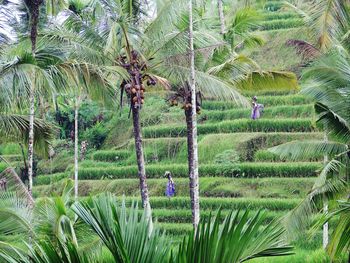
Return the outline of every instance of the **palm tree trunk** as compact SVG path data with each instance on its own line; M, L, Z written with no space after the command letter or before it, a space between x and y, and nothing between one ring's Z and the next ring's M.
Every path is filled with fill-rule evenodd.
M185 110L186 121L187 127L187 141L188 159L188 163L190 183L190 196L191 200L192 218L193 227L197 228L199 221L200 210L199 209L199 193L198 170L198 154L195 158L195 145L197 145L194 140L193 132L194 130L193 123L193 119L192 108L190 108ZM197 164L195 161L197 158Z
M140 120L140 109L138 108L132 107L133 124L135 143L136 154L138 169L138 175L140 182L140 189L141 193L142 205L146 212L146 216L150 223L151 221L152 223L151 212L151 208L149 200L149 193L147 184L146 179L146 174L144 156L143 151L142 140Z
M30 106L29 113L29 126L28 147L28 190L30 195L32 195L33 181L33 167L34 141L34 118L35 108L34 89L33 85L30 85L30 93L29 102Z
M223 34L225 33L225 23L223 7L223 1L221 0L217 0L219 18L220 20L220 33Z
M190 181L189 183L191 203L192 215L192 223L195 230L196 230L199 223L200 216L199 203L199 183L198 160L198 146L197 142L196 101L195 73L194 55L193 32L193 21L192 0L189 0L189 23L190 57L190 62L191 68L190 81L191 105L190 112L186 111L188 150L189 177Z
M78 120L79 112L78 99L76 99L75 106L75 120L74 145L74 192L75 200L79 199L78 198L78 157L79 159L78 152Z
M29 139L28 146L28 178L29 184L28 188L30 195L32 195L33 179L33 161L34 147L33 149L34 141L34 124L35 102L35 88L34 86L36 82L35 80L36 76L34 71L33 73L33 78L32 83L35 83L30 85L29 103L30 108L29 113L29 130L28 141ZM37 37L37 31L39 19L39 12L40 8L41 0L32 0L30 9L31 21L31 29L30 34L32 49L33 56L35 56L36 45Z
M328 222L326 222L323 226L323 247L325 250L329 242L329 229ZM328 201L325 196L324 201L323 208L323 212L326 213L328 212ZM325 143L328 142L327 130L327 126L325 125L324 137L324 141ZM324 164L325 166L328 162L328 155L324 155Z

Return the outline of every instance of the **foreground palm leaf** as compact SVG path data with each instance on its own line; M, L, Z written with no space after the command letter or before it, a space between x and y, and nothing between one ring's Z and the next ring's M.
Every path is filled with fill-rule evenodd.
M80 202L73 205L74 212L97 234L108 249L114 258L115 262L164 262L165 257L167 259L168 247L166 244L164 235L160 235L159 231L150 229L149 221L144 214L140 220L138 214L137 207L134 206L127 215L125 208L120 209L117 205L117 199L110 194L100 195L86 202Z
M241 262L260 257L281 256L293 254L293 248L287 245L283 240L284 228L277 222L273 222L265 227L262 227L264 216L263 212L258 212L251 218L248 211L230 214L226 218L223 224L220 224L220 211L214 220L202 221L195 234L194 230L187 238L186 236L182 242L177 253L173 255L172 262L190 263L199 262L204 263L217 262L215 263Z

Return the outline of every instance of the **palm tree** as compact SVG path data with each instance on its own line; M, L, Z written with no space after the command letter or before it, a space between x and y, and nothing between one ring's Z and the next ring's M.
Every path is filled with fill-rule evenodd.
M34 125L35 103L35 95L36 75L33 71L32 83L29 84L29 115L28 148L28 167L29 193L32 194L33 180L33 163L34 147L33 149L34 141ZM29 11L30 19L30 37L32 48L31 46L32 53L32 57L35 58L36 52L37 39L39 18L40 12L40 5L42 4L42 0L29 0L25 2L25 3Z
M348 39L349 20L344 18L349 17L348 8L341 8L341 15L337 16L337 19L333 29L336 34L332 35L331 39L333 44L328 49L319 54L319 57L304 71L303 75L305 83L302 93L312 97L315 101L315 109L318 116L318 122L327 127L327 131L331 141L319 141L293 142L272 148L271 151L284 157L289 155L295 158L310 156L316 152L320 152L329 157L329 158L316 181L312 190L304 201L294 210L291 213L287 219L290 229L300 228L305 223L304 219L314 212L319 212L324 199L331 201L341 198L346 198L349 183L349 179L348 175L349 171L350 119L347 105L349 105L349 80L344 72L350 69L350 63ZM331 254L338 257L340 252L345 250L347 247L331 240L340 238L334 231L328 248L332 251L339 251ZM346 221L337 221L337 228ZM335 248L335 244L340 245L340 251ZM333 214L331 210L325 214ZM342 7L348 7L347 3Z
M193 225L195 226L197 221L195 215L198 214L195 195L197 185L196 180L198 172L196 172L196 164L198 160L196 156L196 145L193 135L195 128L193 122L193 107L199 115L201 111L202 98L215 98L225 100L233 100L238 105L248 106L246 98L240 93L240 89L252 89L283 88L295 90L298 86L296 77L294 73L273 71L263 71L254 61L247 57L237 53L237 49L240 49L242 44L247 45L261 44L261 40L255 35L250 32L255 26L257 21L254 17L256 13L249 9L243 9L237 11L234 17L230 19L230 26L228 31L224 38L220 35L213 45L201 48L195 50L195 55L200 58L201 63L197 63L195 68L196 82L200 88L199 91L192 91L193 86L191 81L181 83L173 77L171 82L176 84L172 86L168 99L171 106L181 105L184 110L187 128L188 161L189 165L190 187L190 194L192 203ZM210 11L199 10L201 11L195 13L197 21L206 21L203 31L207 30L212 27L205 17L210 17ZM192 55L192 51L182 55L177 55L176 58L172 58L171 62L192 65L186 61L187 57ZM170 74L181 79L181 72L186 69L183 67L178 67L176 72ZM211 82L205 83L205 80L210 78ZM210 89L210 85L215 85L215 89ZM199 22L196 26L201 29ZM192 100L194 94L195 102Z
M189 174L190 184L189 182L190 188L191 207L192 213L192 222L195 230L199 223L200 216L199 199L199 190L198 153L197 130L197 106L196 97L195 68L195 60L193 34L193 13L192 0L189 0L189 39L190 61L190 95L191 106L187 108L186 115L187 130L188 156Z

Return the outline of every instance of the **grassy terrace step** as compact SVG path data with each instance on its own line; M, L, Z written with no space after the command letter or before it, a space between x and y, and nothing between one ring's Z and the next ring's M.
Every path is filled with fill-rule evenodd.
M210 177L200 177L200 196L207 197L235 197L258 198L303 198L309 191L314 183L315 178L240 178ZM139 181L136 177L135 179L99 180L79 180L79 195L82 196L94 195L103 192L111 192L118 196L126 195L129 196L140 196ZM34 192L35 196L49 196L54 192L59 194L63 191L64 182L55 183L48 185L40 185L35 180ZM164 196L165 187L167 182L167 178L147 180L150 196ZM187 196L189 192L188 178L175 178L176 196ZM45 176L50 178L50 175Z
M312 117L314 114L314 108L311 104L309 105L278 106L274 107L266 108L262 114L263 118L275 118L279 117L286 118L303 118ZM247 118L251 113L251 109L233 109L229 110L217 110L205 111L200 115L198 117L199 121L213 121L232 120L240 118Z
M269 150L259 150L255 152L254 157L254 161L261 162L278 162L282 161L280 157L280 156L277 155L268 151ZM296 159L286 158L282 159L285 161L291 162L292 161L306 161L313 162L322 161L324 157L325 156L320 153L313 153L307 158L306 159L304 155L303 158Z
M280 96L259 96L258 98L258 102L264 104L266 108L273 106L290 105L297 105L308 104L312 103L312 100L304 96L300 95L284 95ZM213 110L221 110L228 109L237 108L237 106L234 102L226 101L218 101L212 100L214 101L205 100L202 105L203 110L204 109Z
M199 159L201 164L214 163L218 156L227 150L236 150L242 161L253 161L254 153L259 149L264 149L287 142L295 140L314 139L322 139L324 134L315 132L309 133L274 133L222 133L204 135L199 137ZM182 163L187 161L187 146L185 137L161 137L159 138L148 138L143 141L145 158L147 163ZM127 150L103 150L97 151L90 156L95 161L112 162L116 165L134 165L136 162L134 143L132 139L127 147ZM86 160L84 164L86 167Z
M312 104L306 104L304 105L300 105L274 106L265 108L263 114L263 118L306 118L314 116L314 108ZM250 117L251 113L251 108L233 108L235 109L213 110L203 110L201 114L198 115L198 122L214 121L231 120ZM181 122L185 122L185 117L182 112L170 113L164 114L169 121L167 123Z
M315 131L315 125L311 119L266 119L262 118L258 120L244 119L225 121L214 123L198 124L198 132L201 136L203 134L220 133L247 132L308 132ZM186 131L185 126L181 124L175 125L159 125L146 127L143 129L143 133L144 137L148 138L163 137L171 137L186 136Z
M304 24L303 20L300 18L290 18L288 19L278 20L274 20L266 21L262 22L260 26L258 28L261 30L269 30L284 29L295 28L303 26Z
M235 210L242 209L248 209L253 210L264 209L274 211L283 211L290 210L300 203L301 199L291 199L261 198L213 198L201 197L200 200L200 205L201 209L206 210L210 210L214 211L220 208L223 209ZM150 197L151 207L154 209L191 209L191 206L189 197L175 197L171 198L163 197ZM132 201L137 202L139 201L139 198L126 197L125 199L127 205L130 205Z
M265 21L270 20L278 20L294 18L298 18L300 17L297 13L293 12L267 12L262 15L262 16Z
M228 165L216 164L200 165L199 172L203 176L212 176L235 177L306 177L312 177L317 175L317 171L322 167L320 163L305 162L297 163L292 163L240 163L236 165ZM84 168L82 164L79 174L80 179L90 179L94 180L105 179L132 178L137 178L138 174L137 170L137 166L127 166L115 167L110 163L100 163L96 162L94 167ZM166 171L171 171L174 177L188 177L188 168L187 164L177 164L161 165L158 164L154 165L146 165L146 173L149 178L159 178L163 176Z
M152 209L152 216L159 222L170 223L168 222L177 223L191 223L192 217L191 210L185 209L170 210L166 209ZM265 211L265 222L268 223L277 218L279 218L286 214L286 211ZM216 215L216 211L205 210L201 210L201 217L207 217ZM221 221L228 215L232 212L237 212L238 210L233 211L231 210L222 210L220 215ZM258 211L249 211L254 214ZM140 211L141 213L144 211Z

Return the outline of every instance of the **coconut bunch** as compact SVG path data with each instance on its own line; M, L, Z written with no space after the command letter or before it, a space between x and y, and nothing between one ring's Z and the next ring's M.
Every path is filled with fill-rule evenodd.
M168 101L170 106L179 106L186 111L191 109L192 108L191 99L191 93L187 84L185 88L179 88L176 92L171 94L168 98L167 101ZM199 91L196 94L196 110L197 114L201 114L202 95Z
M130 78L128 81L123 81L120 87L121 89L121 101L125 91L130 102L131 107L137 109L141 109L142 105L144 104L145 94L146 89L145 88L144 82L146 82L147 86L153 86L157 84L156 80L144 72L148 68L145 62L141 61L140 57L137 51L133 50L132 49L129 63L125 60L128 60L126 56L120 58L120 63L122 67L126 69L129 74Z

